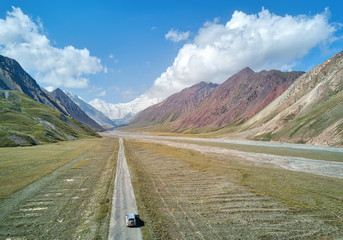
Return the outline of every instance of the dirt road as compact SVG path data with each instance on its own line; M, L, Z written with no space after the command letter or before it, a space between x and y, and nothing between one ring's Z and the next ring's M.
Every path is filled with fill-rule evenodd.
M142 235L141 231L139 227L133 228L126 227L125 222L125 215L128 213L138 213L133 188L131 182L130 174L126 160L123 144L123 140L120 138L119 154L118 152L117 167L114 188L111 217L109 231L109 239L142 239Z

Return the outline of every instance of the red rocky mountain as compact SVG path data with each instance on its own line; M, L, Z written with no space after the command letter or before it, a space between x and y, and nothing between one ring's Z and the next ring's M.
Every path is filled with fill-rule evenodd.
M131 120L131 124L137 124L141 126L149 125L153 124L173 122L174 120L192 110L196 106L204 100L218 85L217 84L201 82L191 87L182 90L181 92L174 94L163 101L146 109L142 111L138 114Z
M143 111L136 116L131 123L135 123L136 125L147 126L153 124L172 122L167 126L171 131L186 132L190 129L202 129L200 128L214 129L226 126L232 123L238 123L247 119L253 116L286 90L296 79L305 72L283 72L276 70L255 72L249 68L245 68L228 79L223 83L215 87L211 84L201 83L189 88L183 90L179 93L173 95L162 102ZM206 86L206 89L200 88Z
M277 70L263 71L256 73L249 68L245 68L231 77L219 86L204 100L200 106L177 120L174 127L177 130L181 130L183 131L189 128L200 128L204 127L217 128L225 126L235 122L243 121L251 117L266 106L277 97L283 93L296 79L305 72L282 72Z

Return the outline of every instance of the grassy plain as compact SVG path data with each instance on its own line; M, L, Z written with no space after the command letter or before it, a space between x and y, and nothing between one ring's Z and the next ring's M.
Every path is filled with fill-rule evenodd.
M105 137L100 139L93 139L63 142L56 144L52 144L21 148L0 148L1 164L1 183L2 195L0 199L0 239L107 239L115 169L118 150L118 139Z
M253 165L237 157L217 154L202 154L196 151L177 148L155 143L132 140L125 140L125 147L138 207L141 217L145 224L142 230L145 239L312 239L333 239L337 237L342 237L343 227L343 188L342 190L343 179L324 177L316 175L279 169L267 164L263 165Z
M0 183L1 181L0 190L0 198L14 192L19 189L37 180L61 166L69 162L83 153L88 151L98 143L99 139L87 139L85 140L60 142L53 144L41 145L30 147L25 147L15 148L11 147L5 148L0 148Z

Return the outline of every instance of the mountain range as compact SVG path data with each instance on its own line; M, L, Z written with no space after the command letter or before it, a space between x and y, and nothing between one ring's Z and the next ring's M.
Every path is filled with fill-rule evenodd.
M198 102L187 103L191 98L199 99L199 86L206 87L205 83L188 88L141 112L132 119L129 127L149 131L162 131L192 133L204 133L209 132L218 136L229 137L242 137L257 140L303 143L332 146L343 146L343 50L307 73L301 72L292 72L284 73L276 70L255 72L248 68L243 69L218 86L213 88Z
M0 147L25 146L69 140L75 140L85 135L98 136L97 134L78 121L70 117L65 115L56 109L47 106L30 98L30 97L23 93L11 90L0 90Z
M83 134L96 135L91 129L98 131L129 123L129 128L138 130L192 133L209 133L226 137L235 136L242 136L256 140L267 140L337 146L343 146L343 51L308 72L283 72L276 70L255 72L247 67L229 78L220 85L202 82L187 88L165 99L152 99L144 94L130 103L112 104L96 99L88 104L79 97L70 92L57 89L51 93L41 89L34 79L23 70L15 60L0 56L0 138L2 146L29 145L77 138Z
M159 103L149 107L139 113L130 120L130 125L136 125L141 127L148 126L156 125L173 122L180 116L187 113L200 103L218 86L217 84L201 82L191 87L185 89L178 93L172 95L163 101Z
M84 100L80 97L74 94L69 90L64 91L64 93L76 104L90 117L103 127L107 129L109 129L117 126L117 125L104 114L100 111L95 108L89 104Z
M0 90L12 90L24 93L34 100L39 102L49 107L54 108L58 110L64 114L68 116L69 115L66 110L64 106L50 96L47 92L40 88L36 81L28 74L24 70L19 64L18 62L13 59L5 57L0 55Z
M57 88L49 94L56 99L63 105L70 116L85 124L96 131L104 131L105 129L101 126L94 120L87 115L77 104L64 93L61 89Z
M130 102L126 103L112 104L96 98L88 103L95 108L103 113L118 125L122 125L127 123L130 118L139 112L150 106L155 104L161 101L163 99L155 98L151 98L144 94Z
M228 79L220 85L201 83L175 94L158 104L146 109L135 116L130 122L133 126L146 127L158 124L163 124L162 129L177 132L195 133L197 132L212 131L231 124L243 122L254 115L286 90L303 72L282 72L277 70L263 71L256 73L248 67L242 70Z
M96 131L104 129L102 127L93 125L94 121L85 116L81 109L69 99L66 95L62 95L60 90L53 93L54 97L45 90L41 88L33 78L23 70L19 63L12 59L0 55L0 146L19 146L33 145L48 142L53 142L71 139L76 139L83 135L99 136L90 128L94 128ZM79 120L74 119L72 116L77 116Z

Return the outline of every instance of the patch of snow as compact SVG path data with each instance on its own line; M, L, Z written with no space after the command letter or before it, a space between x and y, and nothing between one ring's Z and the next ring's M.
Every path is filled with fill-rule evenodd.
M143 94L132 101L127 103L122 103L116 104L108 103L102 100L96 98L88 103L98 110L102 112L108 117L113 120L120 119L121 119L127 116L133 116L139 112L149 107L162 101L164 99L162 98L151 98L147 95Z

